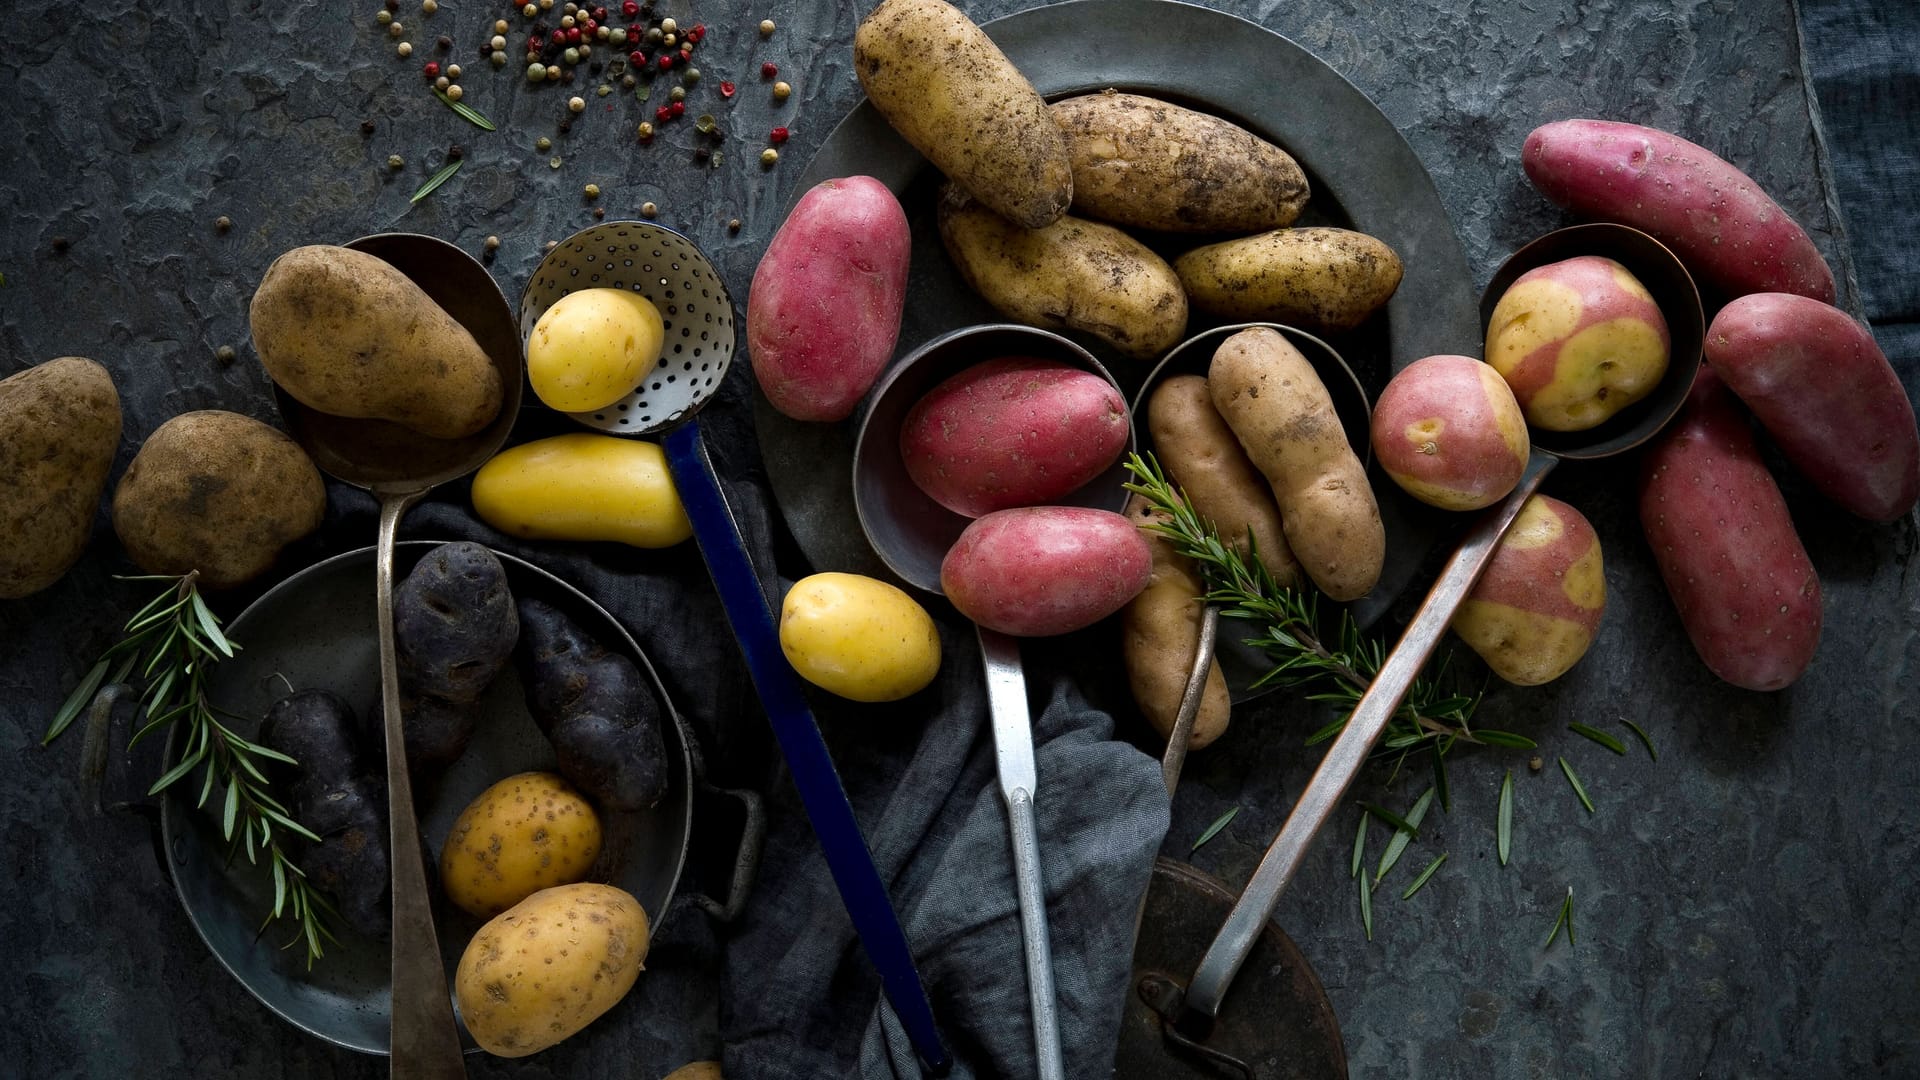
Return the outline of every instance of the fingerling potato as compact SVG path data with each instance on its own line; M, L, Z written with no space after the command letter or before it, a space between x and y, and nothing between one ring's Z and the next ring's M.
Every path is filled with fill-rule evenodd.
M1214 525L1223 541L1246 553L1250 541L1258 560L1278 584L1289 589L1300 583L1300 567L1288 542L1272 490L1215 407L1204 376L1181 374L1164 380L1149 399L1146 419L1162 466L1196 513Z
M1148 585L1123 609L1123 656L1131 692L1144 717L1163 738L1170 737L1199 642L1205 586L1189 560L1180 555L1169 540L1149 527L1165 519L1137 494L1130 498L1125 515L1137 524L1152 556ZM1226 684L1217 662L1209 670L1190 734L1189 750L1201 750L1223 734L1229 725L1231 704Z

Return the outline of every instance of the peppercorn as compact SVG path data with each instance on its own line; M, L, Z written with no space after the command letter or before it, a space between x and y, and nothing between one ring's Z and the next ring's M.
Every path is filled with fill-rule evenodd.
M563 16L560 21L561 28L566 29L571 29L576 27L576 20L573 15L569 14Z
M711 155L711 150L704 146L697 146L693 152L693 158L696 163L701 164L707 163Z
M608 96L611 92L611 86L603 84L597 88L596 92L597 96L602 97Z
M562 70L558 64L549 64L546 73L546 81L551 83L560 81L562 74Z
M592 10L591 14L596 22L605 22L608 17L608 9L602 5L596 5Z
M565 39L567 44L572 45L579 45L582 40L582 30L577 26L565 31Z
M675 47L678 43L678 37L671 33L664 33L661 42L664 47L671 48Z
M399 0L383 0L383 8L391 14L397 12L399 8Z
M222 345L216 349L214 355L216 362L223 366L229 365L235 362L237 355L236 350L230 345Z
M549 68L549 81L557 81L565 85L571 85L574 81L575 77L572 69L563 69L557 66Z
M221 233L226 233L231 229L232 223L229 217L223 215L216 218L214 224L215 230Z
M788 128L784 126L772 128L769 137L770 142L776 145L783 144L788 140L790 134Z
M598 185L593 183L588 183L583 190L585 197L589 199L596 199L600 196L601 191Z
M683 116L686 110L685 102L677 100L671 103L669 107L671 116L675 118Z
M578 46L578 55L583 59L590 58L592 54L590 45L584 43Z
M450 80L458 81L462 74L462 70L458 64L452 64L447 68L446 73Z
M734 218L729 220L727 227L730 232L737 232L741 229L742 225L741 219Z
M673 86L669 92L669 101L675 103L683 102L686 96L686 90L684 86Z
M498 68L504 67L508 61L508 55L503 51L495 51L490 54L489 59L493 67Z
M495 35L490 42L490 51L497 51L504 50L507 45L507 40L504 35Z
M671 70L673 63L672 57L663 54L658 60L658 67L660 71L665 72Z
M657 215L658 209L654 202L649 201L644 203L640 209L640 213L644 218L651 219Z
M452 102L457 102L461 100L464 94L463 88L459 84L454 84L445 89L445 93L448 100Z
M447 157L449 161L454 161L461 160L464 156L464 148L458 144L452 144L447 151Z
M505 35L509 30L510 26L506 19L497 19L494 25L494 33L498 35Z
M51 248L54 254L62 254L66 253L70 246L70 241L64 237L55 237L51 242Z
M644 67L647 61L647 57L641 51L635 50L628 54L628 60L629 64L635 67Z
M636 0L624 0L621 6L622 15L630 19L638 15L640 7Z
M436 46L441 51L450 51L452 46L452 40L450 36L442 35L436 39Z
M434 78L440 76L440 64L437 62L430 61L424 65L424 75L429 78Z
M580 58L579 49L570 47L563 54L563 61L570 66L579 64Z
M394 154L389 156L387 163L390 169L397 170L404 167L404 160L399 154Z
M675 33L678 28L677 21L670 16L661 20L660 27L663 33L668 34Z
M583 112L586 106L585 101L581 98L576 96L569 99L568 106L569 111L576 114Z
M436 13L438 9L438 5L437 0L422 0L421 5L421 10L424 15L431 15Z
M776 64L768 60L761 65L760 73L763 80L773 79L778 73L778 68Z
M524 18L533 18L538 14L538 9L535 3L529 2L522 6L521 11Z
M638 125L637 133L639 138L643 141L651 140L654 134L654 127L652 122L643 122Z
M672 116L671 107L662 105L656 109L656 120L663 124L671 120Z
M759 32L763 38L771 37L776 29L776 25L774 21L770 19L764 19L759 25Z
M616 47L624 47L628 39L628 34L625 28L614 27L610 29L608 37L609 43Z
M563 119L557 123L556 127L559 133L563 135L570 133L571 127L571 118Z
M412 47L410 43L406 42L401 42L397 47L396 52L399 58L406 59L412 55Z
M381 10L376 15L375 20L378 25L384 26L390 24L392 20L392 14L385 10Z
M551 149L552 142L550 138L543 136L536 140L536 148L538 151L545 152Z
M550 168L557 170L561 167L562 161L560 157L556 156L549 159Z
M593 32L595 40L606 42L611 42L612 29L606 26L596 26Z
M445 75L437 77L434 81L434 86L436 90L444 92L451 88L451 80Z
M692 85L697 84L700 80L701 74L698 68L688 68L683 74L683 80L686 85Z
M569 2L563 6L563 13L570 15L577 13L579 10L577 3Z
M501 245L501 239L496 235L488 235L483 242L483 247L486 251L491 252L497 250Z
M529 82L539 82L544 80L546 73L545 65L535 62L528 65L526 75Z
M790 96L792 89L788 82L781 81L775 83L772 89L772 95L775 101L784 101Z
M543 11L551 10L554 5L554 0L538 0L539 7Z
M375 122L370 119L362 121L360 127L363 136L372 136L377 130Z
M558 241L548 240L543 247L543 251L550 251L556 248L558 245Z
M769 146L760 153L760 163L764 166L773 166L778 160L778 151Z
M646 39L649 44L659 44L663 39L664 32L660 27L656 26L649 29L646 35Z
M621 80L623 88L632 89L637 85L637 78L630 73L623 76Z
M723 98L732 98L736 92L736 85L730 81L723 81L720 85L720 91Z

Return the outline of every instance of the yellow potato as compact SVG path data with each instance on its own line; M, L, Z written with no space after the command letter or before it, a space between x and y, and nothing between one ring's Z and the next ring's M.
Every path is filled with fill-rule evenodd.
M1125 514L1138 525L1152 553L1152 574L1145 589L1130 601L1123 612L1123 653L1131 692L1144 717L1162 737L1170 737L1199 641L1205 587L1189 560L1179 554L1169 540L1145 527L1162 519L1138 493L1130 497ZM1208 674L1190 735L1189 750L1203 749L1226 731L1230 720L1231 702L1222 672L1216 662Z
M1040 229L1021 228L948 185L940 199L937 224L946 250L965 282L1009 319L1043 329L1076 331L1096 336L1125 354L1140 359L1156 359L1184 336L1189 305L1174 270L1149 248L1112 226L1068 216Z
M601 848L601 827L592 805L559 775L530 771L505 778L482 792L458 816L440 855L441 883L449 899L467 912L484 918L496 915L540 890L581 880L590 869Z
M1246 553L1250 539L1259 561L1281 587L1292 588L1300 583L1300 568L1287 541L1282 520L1271 489L1214 406L1205 378L1197 375L1180 375L1164 380L1149 399L1147 422L1164 469L1198 515L1214 524L1223 541Z
M1332 228L1282 229L1201 247L1180 256L1173 265L1196 310L1231 319L1274 321L1311 329L1346 330L1354 328L1390 299L1402 278L1402 265L1396 253L1381 241L1362 233Z
M798 673L808 681L839 696L862 702L897 701L924 688L938 672L941 659L940 641L934 622L924 609L903 591L882 581L849 573L820 573L800 580L788 593L782 605L779 634L783 652Z
M522 538L582 541L611 541L644 548L668 547L688 539L692 531L660 447L650 442L577 432L535 441L504 450L479 469L472 484L471 497L475 513L494 528Z
M586 882L539 891L485 924L465 949L454 977L454 993L461 1017L481 1049L500 1057L523 1057L545 1049L575 1034L616 1005L630 991L642 969L649 943L649 920L639 901L621 889Z
M1596 256L1581 256L1527 271L1501 296L1489 321L1485 358L1508 383L1530 424L1551 431L1577 431L1593 428L1653 391L1664 375L1669 362L1670 332L1662 313L1645 286L1617 261Z
M644 297L625 289L595 288L572 292L555 303L539 318L527 342L527 367L531 387L543 403L562 412L586 412L603 408L624 399L657 364L664 340L663 321L656 307Z
M724 1080L719 1063L712 1061L698 1061L682 1066L666 1076L662 1080Z

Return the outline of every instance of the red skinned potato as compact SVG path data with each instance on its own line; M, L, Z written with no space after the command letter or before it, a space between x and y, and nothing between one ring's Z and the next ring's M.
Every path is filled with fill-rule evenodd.
M1057 361L1026 357L1000 357L970 367L944 380L912 407L902 425L899 446L909 476L928 496L959 515L976 518L997 510L1055 502L1107 470L1126 446L1129 428L1128 409L1119 391L1098 374Z
M1727 305L1714 320L1705 341L1705 358L1729 388L1749 407L1793 464L1830 498L1850 512L1868 520L1886 522L1905 516L1920 498L1920 431L1903 385L1867 329L1829 304L1791 294L1764 293L1745 296Z
M1115 512L1084 508L1049 506L1003 510L981 517L968 526L942 561L941 582L944 593L963 615L984 627L1016 636L1052 636L1081 629L1115 612L1146 587L1153 567L1149 546L1129 519Z
M1427 504L1450 510L1476 510L1503 499L1521 479L1531 450L1526 422L1514 395L1500 374L1487 364L1466 356L1440 355L1420 359L1395 376L1382 392L1372 416L1372 443L1381 466L1404 491Z
M1717 677L1748 690L1778 690L1796 681L1812 661L1823 621L1820 582L1798 537L1781 494L1760 456L1747 419L1712 368L1702 368L1681 414L1644 461L1640 495L1641 524L1696 652Z
M1452 628L1502 680L1524 686L1544 684L1563 674L1587 653L1604 613L1606 593L1602 553L1597 534L1585 516L1569 504L1537 494L1526 500L1483 574L1452 621Z
M1670 133L1634 124L1571 118L1537 127L1523 144L1522 165L1529 179L1546 198L1578 214L1637 227L1672 247L1694 269L1732 297L1757 292L1789 292L1830 303L1834 296L1833 274L1805 231L1746 174L1706 149Z
M824 181L803 195L775 235L756 269L747 300L747 344L754 374L769 402L784 415L803 421L844 420L885 368L897 341L908 275L911 236L905 213L889 189L869 176Z

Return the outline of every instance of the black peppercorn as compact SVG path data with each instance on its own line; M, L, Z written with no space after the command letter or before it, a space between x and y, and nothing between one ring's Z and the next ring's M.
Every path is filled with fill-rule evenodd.
M571 121L568 119L562 119L557 125L559 133L564 135L569 133L571 128Z
M63 254L70 248L70 243L66 237L55 237L51 242L52 251L56 254Z
M450 51L452 44L452 40L450 36L442 35L437 38L436 43L439 50L444 51Z
M705 146L695 147L693 154L694 162L703 164L708 162L712 152Z
M448 161L457 161L462 159L464 155L464 149L460 145L456 144L449 147L447 154Z
M372 136L376 131L376 125L373 120L369 119L363 121L360 126L363 136Z

